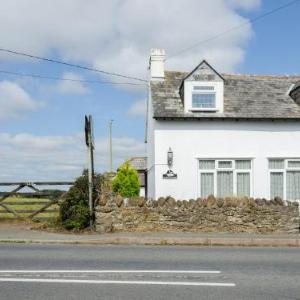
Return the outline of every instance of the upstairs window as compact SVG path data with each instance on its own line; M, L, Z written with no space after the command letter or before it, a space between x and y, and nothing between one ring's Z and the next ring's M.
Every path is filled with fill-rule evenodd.
M203 110L211 110L209 109L215 110L216 108L216 96L215 87L213 86L195 86L193 87L192 96L192 109Z

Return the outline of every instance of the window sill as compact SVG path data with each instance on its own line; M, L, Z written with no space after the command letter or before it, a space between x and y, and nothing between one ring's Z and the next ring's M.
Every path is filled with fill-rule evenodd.
M204 108L206 109L202 108L193 108L188 111L193 112L217 112L218 110L219 109L213 108Z

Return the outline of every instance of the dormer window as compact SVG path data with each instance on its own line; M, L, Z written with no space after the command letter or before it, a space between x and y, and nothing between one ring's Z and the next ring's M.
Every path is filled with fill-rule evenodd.
M215 110L216 108L216 96L215 87L213 86L199 86L195 85L197 86L193 86L192 97L192 109L201 110L211 110L211 109Z
M183 79L179 90L181 98L184 104L184 109L186 113L196 113L200 112L213 113L223 113L224 95L224 78L215 70L204 60L190 73Z

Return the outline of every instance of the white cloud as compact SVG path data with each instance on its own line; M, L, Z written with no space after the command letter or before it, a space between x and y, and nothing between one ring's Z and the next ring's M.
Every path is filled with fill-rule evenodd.
M43 105L43 104L32 99L30 95L21 87L17 84L13 82L9 81L0 81L0 121L17 118L21 116L26 112L35 111Z
M136 102L131 105L128 111L128 114L134 116L140 116L145 117L146 111L146 100L141 100Z
M241 8L245 10L250 10L257 9L260 5L261 1L259 0L227 0L229 4L233 6L234 7Z
M71 79L75 81L66 81L68 80L62 81L60 82L57 87L59 92L66 94L84 94L89 92L88 88L81 82L75 80L83 80L83 77L75 73L69 72L65 72L62 77L62 78L67 79Z
M71 180L80 175L82 171L86 166L86 150L84 137L80 134L69 136L38 136L27 133L13 135L5 133L0 133L0 163L1 167L0 180L12 180L16 181L21 180ZM145 151L145 144L133 138L123 137L113 139L114 168L116 168L127 159L133 156L144 155ZM96 139L95 144L95 163L97 171L107 170L109 162L109 143L108 139Z
M173 0L171 5L169 0L154 0L150 1L130 0L91 1L79 0L29 0L25 1L13 0L2 0L1 5L0 17L2 27L10 29L0 31L1 44L7 48L15 49L40 55L51 55L51 51L58 54L65 60L86 63L106 70L124 73L135 76L146 77L149 49L155 47L165 48L167 56L197 42L211 37L227 29L246 21L238 12L239 8L250 10L256 9L260 5L260 0L221 0L207 1L191 0L187 1ZM246 46L252 34L251 24L240 29L229 33L213 41L207 43L169 61L167 67L171 69L178 69L191 70L204 56L220 71L233 71L244 59Z

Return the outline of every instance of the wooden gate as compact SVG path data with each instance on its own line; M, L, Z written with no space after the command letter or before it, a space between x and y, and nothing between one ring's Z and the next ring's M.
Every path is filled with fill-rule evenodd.
M11 191L7 192L0 191L0 220L23 219L46 220L52 219L58 216L59 209L58 202L63 192L58 190L41 190L40 186L70 186L74 184L73 182L8 182L2 183L0 181L0 187L9 187L18 186ZM19 192L25 188L29 188L31 192Z

